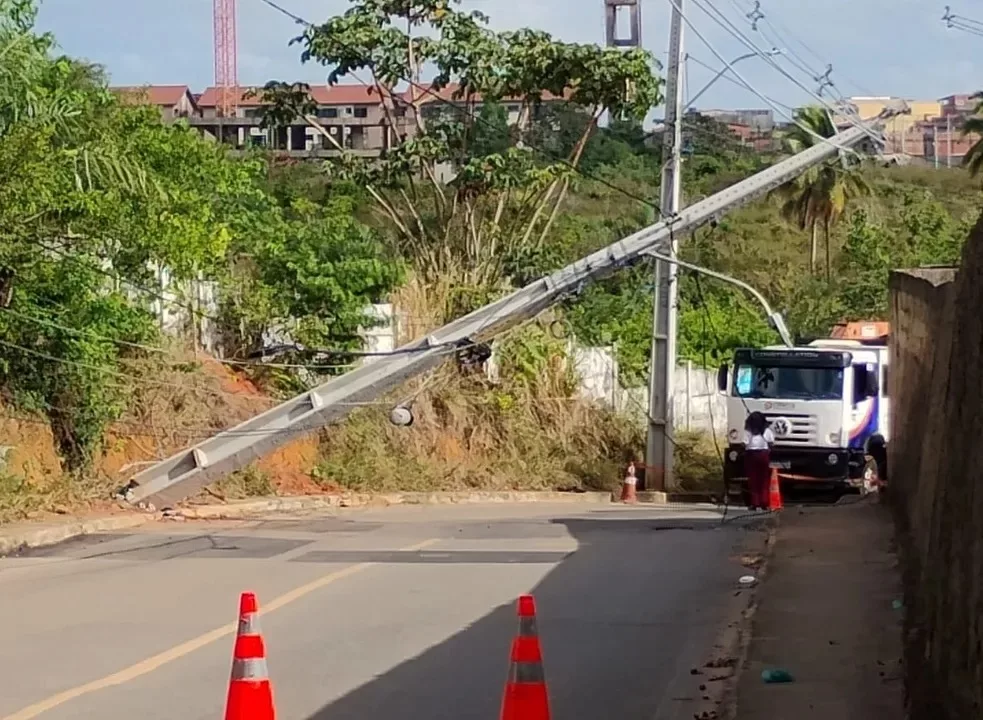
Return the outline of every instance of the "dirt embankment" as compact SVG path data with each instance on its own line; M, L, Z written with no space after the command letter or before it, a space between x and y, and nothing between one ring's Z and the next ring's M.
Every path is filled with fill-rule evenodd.
M43 418L0 406L0 521L46 514L105 509L110 506L112 493L141 469L219 431L243 421L272 406L274 401L248 380L214 360L199 362L193 371L171 372L156 378L159 383L136 391L131 411L112 428L84 480L66 478L51 431ZM260 461L246 475L265 492L284 494L316 494L334 490L332 485L312 480L318 460L318 437L312 436L293 442ZM222 496L250 494L241 480L234 478L211 492Z
M213 485L201 495L210 500L274 494L288 495L330 493L341 489L368 492L466 490L607 490L619 486L628 458L639 455L644 429L636 421L576 397L575 387L562 354L548 352L542 368L526 373L526 380L491 382L480 372L462 371L451 365L395 391L394 397L356 410L344 422L287 445L254 465ZM115 425L83 481L64 476L49 428L37 417L0 423L0 444L10 446L4 475L0 472L0 521L51 510L78 511L88 506L103 509L117 489L144 467L266 410L278 402L240 374L214 360L189 362L143 369L144 382L134 387L130 412ZM415 419L411 428L396 428L387 419L392 403L410 397Z

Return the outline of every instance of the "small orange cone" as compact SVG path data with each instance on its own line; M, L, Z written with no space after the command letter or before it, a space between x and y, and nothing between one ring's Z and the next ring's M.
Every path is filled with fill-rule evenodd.
M635 465L632 461L628 466L625 478L623 482L622 491L620 499L622 503L633 503L637 502L636 486L637 482Z
M522 595L518 601L517 612L519 619L519 631L512 644L509 671L503 699L500 720L550 720L550 714L547 689L542 660L542 653L537 630L535 602L532 595Z
M780 484L777 469L772 468L769 489L768 508L770 512L783 509L783 501L781 495Z
M266 660L265 647L258 621L258 603L254 592L243 592L240 599L239 622L234 648L232 667L225 714L225 720L275 720L275 711Z

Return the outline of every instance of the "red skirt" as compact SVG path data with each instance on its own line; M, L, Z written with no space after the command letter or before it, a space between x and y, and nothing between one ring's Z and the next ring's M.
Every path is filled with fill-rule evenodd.
M750 503L751 507L767 508L770 477L770 450L747 450L744 457L745 472L747 476L750 496Z

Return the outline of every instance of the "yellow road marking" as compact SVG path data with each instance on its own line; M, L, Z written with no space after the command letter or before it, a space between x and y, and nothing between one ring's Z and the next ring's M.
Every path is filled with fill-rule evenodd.
M123 670L93 681L68 689L5 717L0 720L31 720L48 711L75 699L97 691L129 682L234 633L238 626L238 622L233 622L208 632L139 662ZM358 573L379 563L364 562L328 574L283 594L262 606L261 614L270 613L332 583ZM431 539L399 549L400 552L413 552L437 543L440 539Z

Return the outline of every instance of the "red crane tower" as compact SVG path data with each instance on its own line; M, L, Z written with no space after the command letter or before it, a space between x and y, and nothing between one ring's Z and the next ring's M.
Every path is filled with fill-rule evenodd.
M237 69L236 15L236 0L213 0L214 32L214 64L215 84L219 94L217 111L220 116L229 117L235 115L239 99Z

